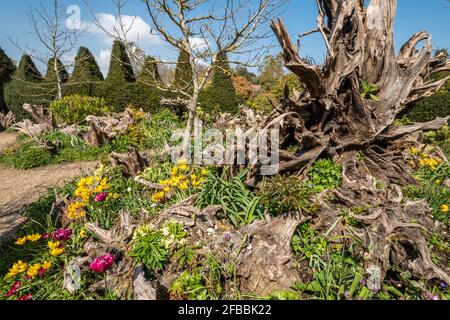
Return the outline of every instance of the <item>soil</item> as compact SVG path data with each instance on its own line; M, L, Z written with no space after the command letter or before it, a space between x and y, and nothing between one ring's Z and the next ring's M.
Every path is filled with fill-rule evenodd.
M27 219L20 214L26 206L36 201L42 196L46 194L51 188L72 180L79 175L92 171L99 162L83 162L81 163L71 163L45 167L29 170L18 170L0 165L0 241L9 236L13 236L15 232ZM0 154L4 148L14 145L16 139L16 135L4 132L0 134Z

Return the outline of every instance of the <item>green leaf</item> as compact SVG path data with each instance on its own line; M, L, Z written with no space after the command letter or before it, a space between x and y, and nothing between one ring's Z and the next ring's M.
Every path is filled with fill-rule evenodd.
M376 102L380 102L379 98L375 95L374 94L370 94L371 101L372 100Z

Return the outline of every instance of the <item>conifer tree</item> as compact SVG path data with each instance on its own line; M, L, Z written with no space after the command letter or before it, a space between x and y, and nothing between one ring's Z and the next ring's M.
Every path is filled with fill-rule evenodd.
M192 94L193 90L193 86L192 79L193 78L191 65L189 61L189 54L184 51L180 51L180 53L176 67L175 74L175 79L173 85L176 89L184 91L189 94Z
M75 63L73 72L67 84L66 92L71 95L76 94L88 96L95 96L95 85L104 80L103 75L94 57L88 48L80 47L80 48L75 59Z
M213 78L210 86L205 90L203 102L202 104L211 112L220 112L235 113L237 110L237 101L236 92L233 83L231 70L228 63L228 59L226 53L222 53L218 55L217 61L213 68Z
M5 101L8 109L12 111L18 120L19 120L29 115L22 109L23 103L29 103L47 105L49 102L47 98L42 84L43 78L30 56L25 54L21 59L18 67L13 76L11 81L5 86Z
M16 67L12 60L5 53L1 47L0 49L0 112L6 112L7 110L6 103L4 100L4 85L11 80L11 77L16 69Z
M139 81L145 84L154 84L152 83L157 82L161 81L161 79L158 68L157 62L154 57L150 56L147 56L144 63L143 67L139 76Z

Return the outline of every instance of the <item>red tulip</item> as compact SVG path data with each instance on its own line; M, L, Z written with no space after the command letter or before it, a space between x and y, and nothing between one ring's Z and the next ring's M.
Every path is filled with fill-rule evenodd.
M97 273L103 273L110 268L113 264L115 260L114 256L109 253L102 256L96 258L90 265L90 269Z

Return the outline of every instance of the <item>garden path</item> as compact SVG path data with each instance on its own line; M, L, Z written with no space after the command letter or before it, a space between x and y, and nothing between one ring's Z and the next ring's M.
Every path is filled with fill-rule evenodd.
M39 168L28 170L18 170L0 165L0 242L5 238L12 235L27 219L20 214L26 206L36 201L49 190L48 189L72 180L80 174L91 171L95 168L98 162L90 162L70 163ZM15 135L8 133L0 133L0 153L5 148L15 143Z

